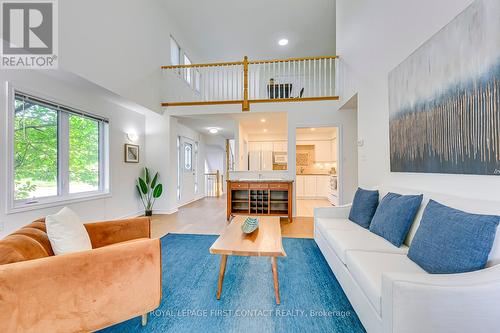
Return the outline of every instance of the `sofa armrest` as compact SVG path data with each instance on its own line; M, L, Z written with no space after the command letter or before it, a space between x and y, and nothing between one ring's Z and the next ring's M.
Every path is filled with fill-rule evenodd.
M91 240L93 249L117 243L140 238L151 238L150 225L150 219L146 217L137 218L100 222L84 224Z
M158 307L161 299L161 247L159 239L143 239L93 250L43 258L4 265L0 265L0 332L84 332L96 330L149 312Z
M405 332L492 332L497 330L500 325L500 317L497 312L500 307L500 265L479 271L460 274L417 274L385 273L382 278L382 314L383 328L384 333Z
M314 211L314 218L348 218L349 214L352 204L348 204L348 205L339 206L335 207L323 207L315 208Z

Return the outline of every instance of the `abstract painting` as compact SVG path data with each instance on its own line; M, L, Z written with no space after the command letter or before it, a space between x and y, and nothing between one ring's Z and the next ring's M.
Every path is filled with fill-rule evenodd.
M443 173L490 175L500 175L500 0L476 0L469 7L423 45L389 74L390 142L391 172Z

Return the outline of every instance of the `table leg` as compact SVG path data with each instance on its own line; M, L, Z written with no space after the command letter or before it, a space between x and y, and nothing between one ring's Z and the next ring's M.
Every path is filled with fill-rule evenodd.
M277 259L276 257L272 257L271 259L273 276L274 286L275 292L276 304L280 304L279 284L278 277Z
M226 266L227 259L227 255L222 255L221 258L220 268L218 282L217 294L216 295L217 300L220 300L221 292L222 292L222 288L224 277Z

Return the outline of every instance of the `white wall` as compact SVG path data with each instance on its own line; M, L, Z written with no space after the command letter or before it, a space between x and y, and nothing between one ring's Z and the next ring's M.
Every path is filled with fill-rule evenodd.
M159 67L170 64L170 35L174 36L177 41L186 51L193 62L199 61L199 55L177 26L163 0L138 1L134 0L109 0L105 1L93 0L59 0L59 31L60 67L75 73L151 110L160 111L160 103L168 93L185 95L191 93L184 82L170 78ZM169 87L165 84L168 80Z
M6 143L6 121L7 113L10 109L7 105L6 85L8 81L19 89L37 93L61 103L98 115L106 117L110 119L109 132L111 188L111 196L103 199L96 199L67 205L76 211L83 221L92 221L114 219L127 216L136 216L143 210L135 190L135 181L144 165L145 157L144 153L145 139L145 117L131 109L125 108L112 101L120 98L84 80L71 74L46 75L40 71L10 70L0 72L0 85L2 89L0 95L1 112L0 117L0 137ZM64 205L12 214L6 214L7 195L6 191L7 173L7 144L0 145L0 225L4 227L0 232L0 237L5 235L29 223L35 219L56 212L61 209ZM139 136L139 140L135 143L140 146L140 164L135 164L124 163L124 144L128 142L125 134L130 132L136 132Z
M199 143L197 173L199 188L199 192L195 199L202 198L205 194L204 167L206 153L205 142L206 137L180 123L177 118L167 114L161 115L153 113L146 113L147 142L146 143L147 165L159 173L164 186L164 195L156 201L154 211L159 214L170 214L176 212L179 207L182 203L177 200L177 182L178 178L177 171L178 165L177 136L182 136L187 137Z
M295 156L296 129L303 127L338 127L340 131L340 148L343 159L341 165L340 175L341 179L341 203L350 203L358 184L358 173L357 132L357 117L356 110L339 110L339 103L335 101L317 101L313 102L273 103L251 104L251 112L255 113L262 112L287 112L288 126L288 156ZM191 107L171 107L167 109L167 113L184 115L195 114L218 114L241 113L241 106L229 105L221 106ZM277 178L296 179L296 168L295 163L289 163L288 171L254 172L243 171L231 173L231 179L257 177L260 172L266 178Z
M355 88L350 90L358 92L359 138L365 141L359 152L359 174L360 184L364 186L373 186L382 184L419 189L426 191L452 193L464 196L490 199L500 197L500 177L488 176L394 173L390 173L389 143L388 73L468 6L473 0L424 0L420 1L406 0L386 0L380 1L358 0L337 0L337 49L342 58L343 64L356 79ZM341 86L352 86L351 82Z

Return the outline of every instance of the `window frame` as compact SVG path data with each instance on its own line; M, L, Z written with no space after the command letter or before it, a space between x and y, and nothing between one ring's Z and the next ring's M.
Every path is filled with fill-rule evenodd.
M111 196L110 179L109 137L110 127L109 120L101 116L94 115L66 102L39 92L7 82L7 93L6 120L7 128L5 142L7 143L6 174L7 196L6 213L10 214L71 203L97 199ZM15 106L16 94L30 96L49 105L57 105L58 125L57 131L58 135L57 188L57 195L38 198L34 201L31 199L15 200L15 171L14 167L15 151L14 132L15 128ZM70 113L89 118L99 121L99 181L98 190L74 193L70 193L69 151L69 119Z
M175 66L181 64L182 53L181 50L182 50L179 44L176 39L172 36L170 34L170 61L171 65ZM172 51L175 44L178 54L177 53L178 59L178 63L174 63L172 55L173 55Z
M186 68L183 77L187 84L191 87L193 86L193 73L192 68ZM183 65L190 65L192 64L191 60L188 55L184 52L183 55L182 59L183 61Z

